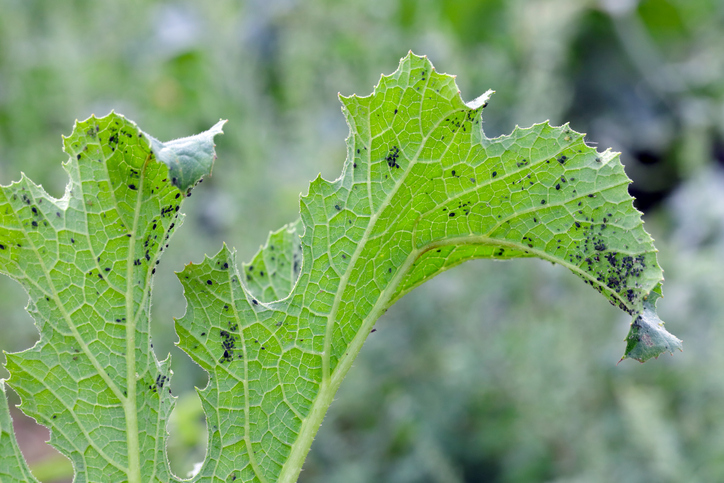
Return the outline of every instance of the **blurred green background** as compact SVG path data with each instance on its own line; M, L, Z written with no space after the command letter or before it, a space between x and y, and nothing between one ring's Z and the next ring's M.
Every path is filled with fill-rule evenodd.
M368 95L382 73L391 73L408 50L428 55L438 70L455 74L464 99L471 100L490 87L497 91L485 113L485 131L490 138L546 119L588 133L588 141L619 151L633 184L630 188L656 241L666 280L659 312L670 330L685 341L685 352L642 365L628 360L617 366L630 319L563 268L535 261L468 263L429 282L391 309L379 322L338 395L314 443L300 482L499 483L552 482L724 482L724 77L724 3L720 0L349 0L268 0L196 2L92 0L0 0L0 183L7 184L24 173L59 197L66 183L59 135L71 133L73 120L117 110L163 141L199 132L222 118L230 119L218 143L214 176L200 186L186 207L188 216L158 270L154 295L154 346L160 358L172 352L175 375L171 386L180 399L170 427L172 468L182 477L205 453L205 425L193 388L206 385L206 375L174 346L173 318L183 315L185 303L173 271L218 250L223 240L238 249L241 260L250 259L269 232L298 217L298 196L318 173L331 180L341 172L347 132L336 93ZM20 286L0 276L0 348L11 352L32 346L38 334L24 308L26 296ZM43 442L48 434L15 411L18 437L37 475L45 481L70 481L67 468Z

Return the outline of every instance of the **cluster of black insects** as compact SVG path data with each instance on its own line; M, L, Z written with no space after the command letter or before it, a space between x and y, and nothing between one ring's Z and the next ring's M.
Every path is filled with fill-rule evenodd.
M584 217L588 226L583 226L579 221L574 222L574 230L583 229L585 238L582 242L581 253L592 253L585 258L579 253L569 256L569 261L581 264L583 268L594 276L597 284L590 280L583 280L601 292L604 286L619 295L630 303L634 303L639 295L637 290L640 285L635 279L639 278L646 268L645 255L632 256L619 254L617 251L609 250L602 235L603 231L607 229L610 218L613 214L609 213L602 219L602 223L596 224L594 218ZM623 310L629 313L634 313L623 301L615 302L611 300L612 304L617 305ZM612 234L617 234L614 230Z
M148 386L149 390L150 390L155 393L164 387L164 385L168 379L168 377L160 374L158 374L156 378L155 383ZM169 393L171 392L169 388Z
M567 255L568 261L585 269L595 277L595 281L584 279L601 293L605 287L621 296L618 303L619 307L625 311L631 312L624 302L635 303L638 297L640 284L632 279L639 278L646 268L645 256L619 256L618 252L610 250L603 235L613 216L610 212L597 224L593 217L586 216L582 209L578 210L579 219L573 221L571 228L573 232L583 229L585 237L574 245L576 251ZM443 205L442 211L447 213L448 217L454 217L459 210L466 215L470 212L469 203L458 200L458 210L454 211ZM512 182L510 186L522 185L521 191L535 184L530 173ZM562 190L569 181L565 176L560 176L554 187L556 191ZM570 160L565 154L548 160L546 164L556 160L562 167ZM534 248L535 241L531 235L525 235L521 241L530 248ZM527 158L514 163L520 169L530 164ZM451 177L460 178L455 170L451 170ZM557 249L561 249L562 239L558 239ZM547 205L547 199L540 199L541 205ZM499 257L503 255L503 248L494 256ZM595 198L597 194L589 193L587 198ZM497 171L492 171L491 178L497 177ZM594 160L599 163L603 160L597 156ZM577 190L573 188L571 192L575 195ZM534 222L538 222L537 217L533 217ZM582 202L578 202L578 206L582 207ZM617 231L613 230L611 234L615 235ZM573 182L577 178L569 178Z
M221 363L227 362L231 362L234 358L234 352L236 344L238 337L235 332L238 328L237 324L233 324L229 327L229 331L222 329L220 330L220 334L222 341L222 347L224 350L223 354L219 361ZM239 353L238 358L243 357Z
M390 168L394 167L396 168L400 168L399 164L396 162L399 157L400 149L395 145L389 151L385 159L385 160Z

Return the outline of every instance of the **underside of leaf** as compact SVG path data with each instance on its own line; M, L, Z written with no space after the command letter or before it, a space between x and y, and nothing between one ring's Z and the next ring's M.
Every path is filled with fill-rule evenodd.
M447 269L471 259L539 258L564 266L634 318L624 356L643 361L680 347L680 341L666 332L654 309L663 280L653 244L627 191L629 181L615 152L597 152L573 129L540 123L491 140L483 134L481 113L493 91L465 104L452 77L437 73L427 58L409 54L392 75L382 77L372 96L341 98L350 133L342 176L331 182L317 177L300 201L301 219L273 233L251 262L238 266L234 252L226 248L179 273L188 304L185 316L176 322L180 347L209 373L209 384L199 392L209 428L208 455L192 481L293 482L297 479L308 450L337 389L380 315L409 291ZM181 219L180 205L200 178L210 172L215 158L213 141L224 122L197 136L161 143L118 114L78 122L72 135L64 140L70 182L62 199L55 199L25 177L0 190L0 271L19 281L31 297L27 308L40 329L40 340L33 348L7 356L8 384L20 395L24 412L51 429L51 444L71 459L78 481L181 481L171 473L166 457L166 422L175 400L168 389L169 360L157 361L149 337L151 287L156 265ZM33 481L12 434L6 397L0 407L0 477L14 481Z
M169 360L159 362L152 351L149 333L151 287L157 264L174 231L184 219L179 209L191 186L210 171L214 157L213 136L221 132L222 121L206 133L165 144L151 138L122 116L114 114L77 123L71 136L64 139L64 149L70 158L63 166L71 179L62 198L57 200L27 178L0 188L0 271L18 281L31 297L27 309L40 329L40 339L31 349L7 355L7 368L12 376L7 382L22 399L21 410L51 430L50 443L71 460L75 470L75 481L168 481L172 478L165 455L166 425L174 400L168 388ZM5 396L0 413L2 447L0 468L20 468L10 481L31 481L31 476L18 463L15 439L6 437L9 418ZM176 182L169 173L182 172L183 182ZM163 160L157 157L156 151L164 152Z
M207 417L209 432L208 456L194 481L295 482L313 438L338 387L379 316L404 294L441 272L472 259L540 258L566 267L635 319L625 355L642 361L681 346L658 323L653 305L663 277L652 242L626 188L630 182L615 152L598 152L567 126L555 127L543 122L491 140L483 135L481 116L491 92L466 105L452 77L437 73L427 58L409 54L392 75L382 77L372 96L340 98L350 130L342 176L331 182L317 177L301 200L301 220L274 233L252 261L239 269L234 254L226 246L215 256L187 266L179 275L188 303L186 315L176 322L182 348L209 373L209 385L199 392Z

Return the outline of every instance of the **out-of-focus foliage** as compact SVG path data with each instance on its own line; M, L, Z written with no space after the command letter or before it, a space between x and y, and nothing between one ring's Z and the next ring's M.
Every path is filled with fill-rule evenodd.
M659 302L659 314L685 342L685 353L642 366L626 360L615 367L628 321L562 269L533 261L476 263L457 268L405 298L381 320L347 379L313 446L301 481L592 482L724 481L724 325L724 222L721 168L724 152L724 4L717 0L492 0L350 0L310 0L185 2L0 0L0 182L8 184L20 169L59 197L66 180L61 168L60 136L72 120L117 109L164 140L202 130L222 117L230 120L218 147L217 174L194 191L198 199L159 273L154 305L157 354L174 353L174 393L205 385L205 377L184 354L172 348L172 316L183 315L182 293L171 270L216 251L222 239L237 247L241 260L250 258L269 230L296 219L298 196L320 169L326 178L337 177L344 159L346 127L335 94L367 93L380 72L391 73L408 49L428 55L440 71L455 72L465 100L492 88L498 93L486 112L486 134L490 137L549 118L554 125L570 119L572 129L589 133L587 140L618 149L656 242L666 279L665 298ZM29 347L38 336L23 304L23 290L6 278L0 279L0 338L4 351ZM182 436L172 428L174 470L183 475L202 450L181 443ZM600 339L600 350L576 355L573 336Z

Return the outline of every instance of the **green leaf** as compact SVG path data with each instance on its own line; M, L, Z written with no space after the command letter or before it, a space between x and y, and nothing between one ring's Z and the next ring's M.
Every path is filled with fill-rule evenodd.
M222 121L206 133L163 144L140 131L136 125L117 114L98 119L94 117L76 124L73 134L64 140L64 149L71 158L63 165L71 180L62 199L55 199L26 177L0 190L0 271L21 283L31 297L27 308L40 330L40 340L31 349L7 355L8 383L22 398L21 410L52 430L50 443L70 459L76 472L75 481L168 481L172 478L166 458L166 421L175 401L168 388L169 360L159 362L152 351L149 330L151 289L155 268L171 236L184 218L178 209L194 183L210 172L214 157L213 137L221 132ZM2 469L11 468L10 481L32 481L8 427L7 401L0 410Z
M452 77L436 73L427 59L409 54L392 76L383 76L373 96L341 98L351 133L342 177L332 182L317 178L301 201L301 219L273 233L251 262L238 268L234 252L225 247L214 257L189 265L179 275L188 302L186 315L176 323L180 346L209 373L209 385L199 392L209 428L208 455L192 481L294 482L330 402L379 316L407 292L437 274L470 259L536 257L563 265L634 317L625 356L643 361L680 347L680 341L665 331L654 310L663 282L654 247L627 192L628 180L615 152L599 153L567 126L554 127L545 122L492 140L483 136L481 115L491 91L465 105ZM210 171L215 157L213 142L224 122L197 136L162 144L119 115L81 122L64 142L70 182L62 199L55 199L25 177L0 190L0 271L19 281L30 295L28 309L40 329L40 340L33 348L7 356L8 384L21 396L23 411L51 429L51 443L72 460L77 481L181 481L171 474L165 453L167 421L175 399L168 390L169 360L158 361L151 349L149 330L151 289L156 264L183 217L179 208L195 183ZM0 475L12 481L34 481L16 445L6 400L0 406Z
M14 433L5 390L5 381L0 378L0 390L2 399L0 402L0 481L37 481L33 476L20 450Z
M238 269L234 253L225 246L217 255L186 267L179 275L188 302L186 315L176 323L180 346L209 373L209 385L199 392L209 428L208 456L193 481L295 482L313 439L340 384L379 316L404 294L439 273L468 260L537 257L566 267L635 319L625 355L643 361L681 345L658 325L654 307L662 276L651 237L646 232L626 188L630 182L615 152L599 152L585 144L584 136L566 126L554 127L544 122L491 140L483 135L481 115L491 91L469 104L463 102L453 78L436 72L428 59L409 54L392 75L382 77L372 96L341 98L350 131L342 175L332 183L317 177L301 200L301 221L272 234L252 262Z
M665 351L673 354L674 349L682 350L682 341L665 330L663 321L657 315L655 306L660 294L660 285L645 298L642 311L636 314L628 335L626 339L627 343L625 353L621 360L631 358L643 362L652 358L656 358Z

